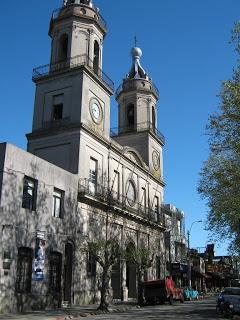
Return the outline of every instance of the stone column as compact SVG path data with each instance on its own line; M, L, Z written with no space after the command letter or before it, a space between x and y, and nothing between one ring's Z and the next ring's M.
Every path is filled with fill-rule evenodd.
M122 301L127 301L128 299L128 289L126 285L126 260L122 260L122 281L121 285L122 289Z

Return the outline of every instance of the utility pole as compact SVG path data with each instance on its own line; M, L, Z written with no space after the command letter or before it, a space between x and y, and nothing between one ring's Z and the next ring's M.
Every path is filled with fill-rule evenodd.
M188 285L190 288L192 284L191 281L191 261L190 244L190 236L191 230L193 226L195 223L199 223L203 222L202 220L198 220L193 222L192 223L189 230L187 232L187 242L188 248L187 252L188 264Z

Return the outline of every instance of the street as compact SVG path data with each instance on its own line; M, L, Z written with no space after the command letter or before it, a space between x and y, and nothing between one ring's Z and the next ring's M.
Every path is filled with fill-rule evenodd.
M195 301L188 301L183 304L175 302L173 306L166 304L165 305L149 306L143 308L130 310L121 314L114 314L95 316L90 319L102 320L100 319L109 320L121 320L121 318L135 320L133 319L142 320L149 319L153 320L166 319L176 319L180 320L187 319L199 320L206 319L219 319L219 316L215 314L216 299L215 297L211 297L203 300Z
M132 320L143 320L148 319L155 320L164 319L178 320L191 319L195 320L210 319L221 319L221 317L215 314L216 297L209 297L202 300L194 301L188 301L183 304L179 302L175 302L173 306L167 304L163 305L150 306L146 306L142 308L130 307L129 311L120 312L98 315L94 316L88 315L88 318L92 320L122 320L122 318ZM32 313L13 315L0 315L0 320L49 320L62 319L66 317L71 314L75 318L79 312L81 308L77 307L73 313L74 307L71 312L66 310L41 311ZM88 312L94 309L90 306ZM82 310L83 312L84 306Z

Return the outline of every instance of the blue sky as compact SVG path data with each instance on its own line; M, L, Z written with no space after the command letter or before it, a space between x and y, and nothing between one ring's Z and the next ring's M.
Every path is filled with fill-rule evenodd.
M124 0L120 1L97 0L93 2L100 8L101 12L108 24L109 31L104 44L104 70L111 78L117 87L131 66L130 50L134 42L134 36L138 37L138 44L143 52L141 62L146 71L150 74L160 91L160 100L158 106L158 129L166 136L166 145L164 151L164 177L167 184L165 192L165 203L172 203L186 213L186 230L194 220L206 220L207 209L196 190L200 169L208 154L208 146L205 128L209 115L217 110L219 101L217 97L221 85L221 81L230 77L237 58L232 46L228 44L233 23L239 20L240 0L154 0L150 1L138 0ZM31 126L35 88L31 80L32 67L49 63L50 53L50 39L48 35L48 28L52 10L61 6L62 0L22 0L0 1L0 10L1 48L0 52L1 70L0 88L1 96L0 141L7 141L26 149L25 133L31 132ZM208 241L207 234L204 230L204 222L193 226L190 239L192 247L204 247ZM111 108L113 126L117 125L117 107L113 98ZM217 254L225 254L225 245L216 249Z

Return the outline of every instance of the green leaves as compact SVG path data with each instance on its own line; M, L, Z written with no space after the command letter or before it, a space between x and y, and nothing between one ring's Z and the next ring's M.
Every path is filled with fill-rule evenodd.
M209 207L208 218L208 230L218 239L226 239L230 240L230 245L229 249L237 251L240 249L240 223L240 164L240 68L238 65L231 79L222 82L222 88L219 96L221 100L218 113L210 116L207 131L209 138L210 153L208 159L203 165L200 175L200 180L198 190L202 197L206 199ZM240 54L240 23L236 23L232 35L232 40L236 46L236 51Z
M151 267L153 259L153 257L150 253L150 251L143 246L141 246L138 248L132 245L133 246L129 246L125 252L125 259L130 262L136 265L137 271L137 272L142 274L143 273L149 268Z

